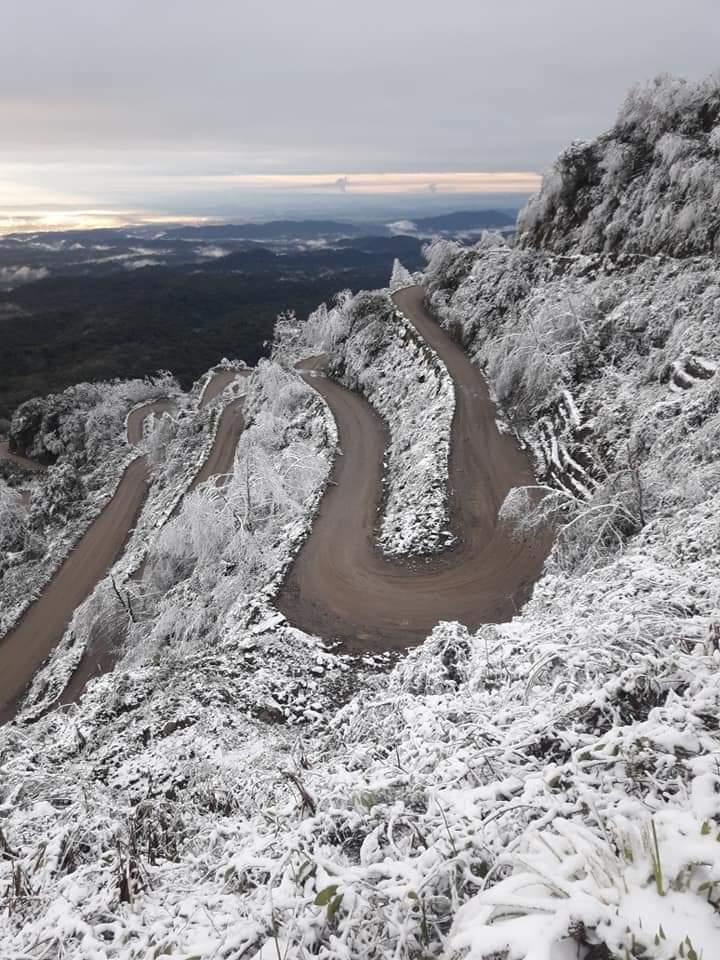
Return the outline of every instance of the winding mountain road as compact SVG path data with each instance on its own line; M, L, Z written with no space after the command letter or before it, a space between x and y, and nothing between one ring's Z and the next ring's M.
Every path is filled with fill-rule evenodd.
M384 559L374 540L382 487L383 459L387 441L385 424L364 399L315 371L305 372L305 380L325 398L337 422L340 445L331 483L325 493L310 536L301 549L280 592L277 605L290 622L309 632L343 641L344 649L353 653L399 649L422 642L440 620L458 620L470 627L510 620L529 596L550 548L550 535L516 540L497 520L499 508L511 487L534 483L530 462L513 437L497 430L496 412L481 373L425 310L423 289L415 286L394 294L395 303L444 362L455 384L456 399L450 459L450 524L458 539L456 546L432 558L403 562ZM0 645L0 720L8 717L35 673L62 636L73 613L117 559L142 507L148 488L147 457L139 456L128 466L115 495L38 598ZM210 454L188 490L230 470L243 427L242 400L236 399L225 405ZM85 656L61 700L75 700L90 677L106 668L101 649ZM139 444L148 414L169 411L173 401L158 401L132 412L128 418L128 442ZM238 371L217 371L201 397L201 407L211 402L238 376Z
M511 487L535 483L530 462L514 438L497 430L495 408L481 373L425 310L423 288L413 287L394 294L395 303L445 363L455 385L456 397L450 460L450 522L460 544L438 556L412 562L389 561L382 556L374 542L387 432L381 419L361 396L316 373L305 373L305 380L325 398L337 422L340 451L310 536L301 549L279 594L278 607L291 623L310 633L343 641L344 649L352 653L398 649L422 642L440 620L457 620L471 627L510 620L528 598L550 548L550 537L516 540L497 522L498 510Z
M222 410L213 444L206 460L174 508L169 519L177 516L187 495L215 475L219 483L232 469L237 445L245 425L243 414L244 398L238 398L227 403ZM90 680L112 670L118 659L119 652L115 645L113 636L101 626L96 632L58 701L61 706L77 702ZM208 405L220 395L229 384L239 377L246 378L252 370L224 370L216 373L208 384L201 397L200 410ZM142 581L146 568L145 559L130 577L134 581Z
M0 641L0 723L10 719L36 672L62 638L76 608L85 600L121 554L143 506L149 487L149 467L146 455L139 455L127 467L113 497L92 524L32 605L27 609L18 622ZM225 473L230 469L236 445L243 427L239 400L233 400L223 409L214 442L207 460L193 481L191 489L217 471ZM130 445L137 446L143 438L144 428L148 416L175 411L173 400L162 399L138 407L129 414L127 422L127 438ZM209 382L201 398L200 408L214 401L237 375L238 371L220 370ZM90 666L84 656L70 684L82 690L88 678L97 672L97 664Z

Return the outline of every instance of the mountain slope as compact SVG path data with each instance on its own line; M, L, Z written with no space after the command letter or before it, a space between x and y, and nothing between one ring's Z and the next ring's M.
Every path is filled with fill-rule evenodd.
M557 253L603 253L640 255L693 256L720 252L720 79L713 77L697 85L673 77L663 77L630 93L612 130L592 142L577 142L564 152L544 179L541 191L525 208L518 221L519 245L540 248Z
M169 956L253 960L282 957L366 960L443 957L447 960L669 960L714 956L720 937L720 732L720 597L720 377L720 269L706 244L716 211L708 206L688 247L674 221L653 231L659 168L653 159L614 173L600 192L593 178L568 179L570 203L551 190L528 207L517 248L488 235L471 248L440 240L431 247L423 281L436 316L485 373L506 421L531 447L544 495L539 504L523 490L507 497L499 518L526 538L552 527L556 544L531 600L512 620L471 631L457 622L439 624L425 643L398 659L347 658L280 620L272 599L317 510L337 450L333 421L318 394L275 355L250 382L246 429L225 494L201 491L157 538L145 529L151 572L125 636L126 659L114 673L98 680L70 715L56 711L35 724L0 730L2 824L0 874L12 910L0 932L3 953L26 956L39 944L72 958ZM360 376L371 384L402 377L402 396L427 370L425 356L401 366L388 348L398 331L391 314L371 331ZM712 84L686 90L673 115L651 96L643 127L687 136ZM280 341L316 355L334 345L326 308L302 324L283 318ZM604 245L623 208L635 211L615 246ZM682 161L689 169L705 160L703 134ZM408 477L387 469L384 483L397 490ZM349 316L369 298L339 298ZM407 503L398 520L411 522L416 505Z

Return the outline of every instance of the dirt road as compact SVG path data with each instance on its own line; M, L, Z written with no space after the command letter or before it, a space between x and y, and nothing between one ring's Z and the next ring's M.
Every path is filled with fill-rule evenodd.
M433 559L402 563L385 560L373 543L381 486L383 453L387 442L384 424L365 400L321 375L306 374L307 381L326 399L337 421L341 454L337 458L331 484L325 493L310 536L302 548L281 591L278 606L292 624L322 637L341 639L349 652L381 651L421 643L439 620L457 620L471 627L509 620L529 596L549 549L549 538L518 542L496 524L497 512L511 486L534 483L529 461L514 439L497 431L495 409L480 371L429 315L423 304L423 289L416 287L396 293L394 301L446 364L456 388L450 467L452 529L461 540L457 546Z
M200 401L200 409L204 408L220 395L236 378L249 376L251 370L238 370L232 369L222 369L214 371L213 376L203 390Z
M229 402L223 409L218 426L215 441L207 459L186 492L190 492L213 476L223 477L229 473L233 465L237 444L244 427L244 421L242 413L244 399L240 398ZM245 379L251 375L252 370L221 370L216 372L213 379L207 386L201 398L200 408L205 407L221 394L230 383L237 379Z
M214 442L206 460L187 489L185 495L212 477L218 476L218 482L232 470L237 444L245 424L242 412L244 400L240 398L229 402L221 413ZM119 652L115 644L115 638L100 627L95 632L89 648L85 652L59 700L61 705L77 702L90 680L113 669L118 660ZM219 371L208 385L201 398L200 407L208 406L237 377L248 377L252 371ZM143 580L146 564L144 560L130 578L135 581ZM184 496L172 511L171 518L177 516L184 502ZM128 436L131 429L130 418L128 418ZM142 436L142 420L139 427Z
M36 600L28 609L14 628L0 642L0 721L7 720L38 669L62 637L75 609L83 602L121 553L129 532L138 517L147 493L149 473L146 457L138 457L127 468L112 499L92 524Z
M151 416L160 416L164 413L175 414L177 410L177 403L171 399L160 399L143 405L132 410L127 417L127 441L132 447L140 444L143 438L146 423Z
M13 716L18 703L36 672L62 638L76 608L85 600L122 553L128 537L140 513L148 490L149 470L146 456L139 456L127 468L113 497L89 528L37 599L28 609L15 627L0 642L0 722L4 722ZM238 408L239 401L232 401L221 416L216 439L206 463L193 482L193 487L201 482L200 473L208 476L216 470L225 473L229 470L242 426L242 416ZM139 407L130 413L127 424L128 442L136 446L143 437L144 423L149 415L174 411L174 401L162 399ZM219 371L205 390L201 406L208 405L238 375L237 371ZM81 677L81 691L87 679ZM80 674L83 661L75 675Z

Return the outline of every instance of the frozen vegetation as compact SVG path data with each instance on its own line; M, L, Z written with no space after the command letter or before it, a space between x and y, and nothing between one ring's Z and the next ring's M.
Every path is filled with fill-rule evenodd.
M385 292L342 294L330 309L323 305L300 327L294 317L279 322L276 334L278 355L293 359L316 354L325 354L329 374L349 388L362 394L382 417L388 431L383 496L378 523L378 542L386 556L409 556L433 553L452 542L448 527L448 470L450 435L455 402L453 384L444 364L393 304ZM409 274L397 263L393 280L396 288L412 281Z
M676 220L655 215L676 197L675 218L702 194L668 190L666 153L609 151L619 137L679 137L685 145L677 175L713 160L720 98L711 82L693 87L666 80L630 97L614 130L591 149L587 183L603 183L584 208L532 202L516 248L489 234L471 249L442 241L428 249L427 293L446 327L485 371L505 414L536 452L543 500L518 490L507 499L502 519L524 533L538 524L554 524L557 543L529 605L511 622L470 632L449 622L388 670L342 658L282 622L271 606L275 586L309 526L328 477L336 440L327 408L309 386L276 363L264 363L249 384L248 420L229 485L199 490L148 545L147 575L137 587L125 663L92 685L79 706L0 731L0 954L10 957L139 958L387 960L715 960L720 942L720 480L720 315L720 269L707 244L719 204L697 203L691 245L683 246ZM318 312L304 328L288 317L279 323L280 356L327 352L332 370L381 406L383 378L404 347L409 369L427 377L431 363L381 296L362 295ZM629 215L618 246L592 243L625 209ZM0 508L15 516L16 502L5 493Z
M49 467L28 475L23 485L29 495L25 504L0 475L0 522L2 546L0 553L0 637L4 634L42 587L113 494L127 465L138 453L126 444L126 417L131 407L154 398L178 395L180 387L168 373L151 379L76 385L59 394L27 401L16 410L10 425L10 444L15 451Z
M518 225L520 245L525 248L542 248L560 254L605 252L632 257L707 255L720 252L720 77L718 73L699 85L666 76L630 92L613 129L593 142L576 142L561 154L538 194L521 214Z

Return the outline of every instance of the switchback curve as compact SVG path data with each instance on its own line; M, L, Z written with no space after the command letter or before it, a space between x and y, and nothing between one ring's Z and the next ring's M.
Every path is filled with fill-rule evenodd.
M25 611L18 622L0 641L0 723L10 719L36 672L61 639L74 611L87 597L119 556L146 498L149 481L148 463L146 456L138 456L127 467L112 498L86 531L34 602ZM168 400L160 400L143 405L130 413L127 423L128 442L134 446L142 437L143 424L149 415L167 409Z
M74 612L121 555L128 537L139 515L148 492L149 472L147 457L142 455L135 458L126 469L113 497L87 530L35 601L24 613L18 622L0 641L0 724L12 718L20 701L36 672L62 638ZM207 459L191 484L191 490L215 472L228 472L243 425L241 401L235 400L228 404L221 415L215 439ZM145 422L150 415L171 412L176 408L173 400L159 399L130 411L127 421L127 440L134 447L142 440ZM204 391L199 407L204 407L214 400L236 376L247 376L249 371L216 371ZM89 678L99 672L97 663L90 664L84 656L62 698L65 703L68 693L80 693Z
M432 558L401 562L384 559L374 542L387 432L382 421L363 397L314 372L304 377L328 402L337 424L340 451L310 535L301 549L279 594L278 607L291 623L309 632L341 641L349 653L398 649L421 643L440 620L457 620L471 627L510 620L528 598L550 548L549 536L517 539L497 521L499 508L510 488L535 483L529 459L513 437L498 430L494 406L481 373L425 310L423 288L413 287L394 294L395 303L445 363L454 382L456 397L450 460L450 507L452 528L460 540L455 547Z
M236 448L245 425L243 413L244 398L229 401L224 407L220 416L214 441L206 460L173 510L170 518L177 516L187 495L212 477L222 478L230 472L234 461ZM111 636L101 629L98 636L92 640L90 648L85 650L82 657L58 701L61 706L77 702L90 680L112 670L118 659L118 652ZM209 382L201 397L200 408L207 406L220 395L229 384L238 377L244 378L250 375L251 370L220 370ZM136 581L142 580L147 565L144 559L131 578Z

